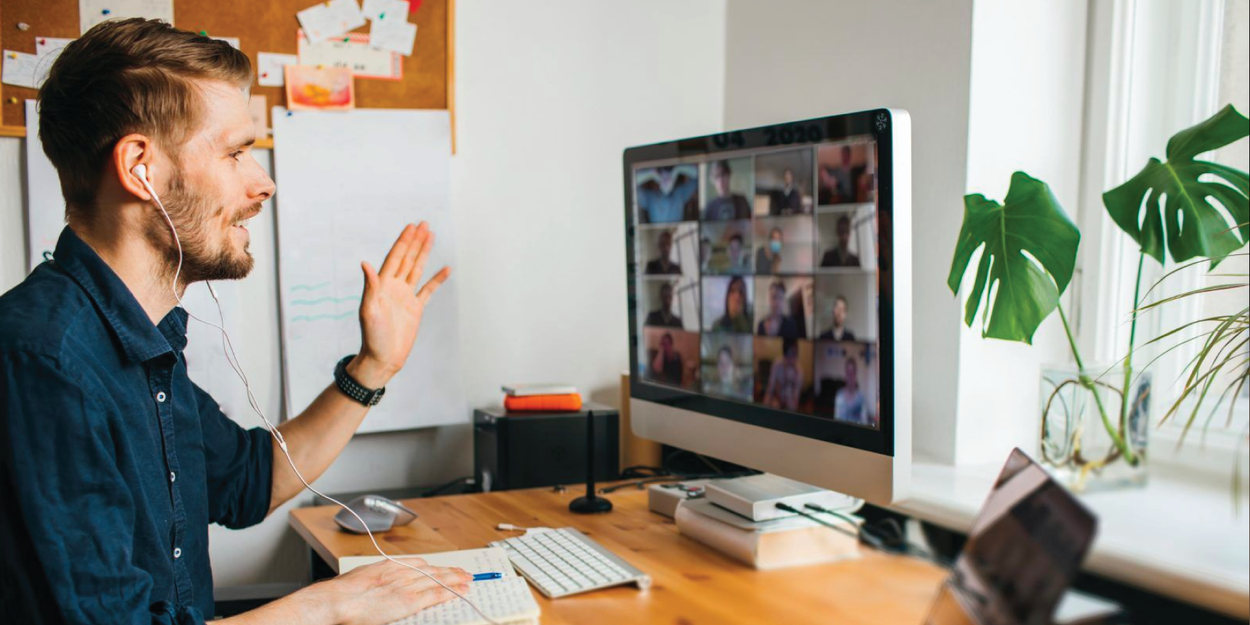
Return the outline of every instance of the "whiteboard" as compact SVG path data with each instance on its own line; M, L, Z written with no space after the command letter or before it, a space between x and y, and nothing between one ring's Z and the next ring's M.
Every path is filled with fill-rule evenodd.
M361 338L357 313L364 281L360 263L365 259L378 268L405 223L427 221L438 239L426 267L426 279L455 258L455 235L449 205L450 169L450 124L448 111L360 110L343 112L289 111L275 106L273 116L280 306L288 413L298 413L332 382L333 367L342 356L358 352ZM360 432L387 431L467 422L469 415L460 372L457 286L454 275L432 298L425 310L418 338L405 368L387 385L386 395L364 420Z
M25 107L27 140L25 144L28 199L27 212L28 272L44 261L44 254L53 252L60 234L65 225L65 204L60 187L58 174L44 152L38 135L39 123L36 100L25 100Z

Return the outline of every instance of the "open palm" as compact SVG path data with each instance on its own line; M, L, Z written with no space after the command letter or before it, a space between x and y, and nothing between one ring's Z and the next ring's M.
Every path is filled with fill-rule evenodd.
M359 380L365 384L381 386L403 366L411 351L419 329L424 309L429 299L450 274L450 268L444 267L418 290L416 286L421 279L428 256L434 244L434 235L423 221L418 227L410 224L405 227L387 255L380 269L376 271L368 262L362 262L365 282L359 314L362 333L362 345L360 356L369 366L371 380Z

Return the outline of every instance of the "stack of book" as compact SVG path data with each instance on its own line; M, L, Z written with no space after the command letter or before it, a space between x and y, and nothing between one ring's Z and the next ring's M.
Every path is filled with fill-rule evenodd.
M576 412L582 408L582 400L575 386L567 385L544 384L516 384L502 386L505 393L504 406L510 412Z
M789 517L756 522L727 510L706 499L690 499L681 502L677 508L675 518L677 527L682 534L745 564L761 570L824 563L859 557L860 553L857 535L862 519L848 514L844 520L827 514L827 522L841 528L837 530L800 516Z

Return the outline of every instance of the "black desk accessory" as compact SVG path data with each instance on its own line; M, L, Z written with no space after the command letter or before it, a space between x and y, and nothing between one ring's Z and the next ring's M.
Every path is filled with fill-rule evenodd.
M569 510L574 513L587 514L605 513L613 510L611 501L596 495L595 480L595 451L594 418L593 411L587 410L587 421L586 455L587 459L586 474L586 484L587 488L586 495L575 499L569 504Z
M619 437L620 422L618 410L589 402L576 412L509 412L500 407L482 408L474 411L474 474L477 485L485 492L579 484L584 483L587 458L586 427L589 412L593 412L595 481L602 482L618 479L620 450Z

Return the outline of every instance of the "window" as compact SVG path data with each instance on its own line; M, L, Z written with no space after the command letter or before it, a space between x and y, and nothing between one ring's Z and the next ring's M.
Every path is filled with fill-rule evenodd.
M1082 205L1089 208L1079 215L1082 233L1081 284L1075 291L1078 327L1084 350L1099 362L1112 363L1127 354L1130 321L1140 248L1113 223L1102 208L1101 194L1137 173L1151 156L1164 157L1167 140L1176 132L1206 118L1230 102L1243 114L1248 111L1248 0L1117 0L1092 4L1087 72L1086 141L1083 159ZM1196 327L1145 349L1141 345L1191 320L1238 313L1248 305L1247 287L1181 299L1138 318L1133 365L1136 371L1149 363L1153 378L1152 422L1158 424L1182 389L1182 374L1202 343L1200 333L1213 327ZM1204 403L1182 448L1176 448L1189 412L1183 408L1165 424L1151 429L1151 448L1154 461L1173 461L1204 468L1228 477L1238 445L1242 447L1239 462L1244 468L1250 420L1250 387L1217 406L1218 393L1226 387L1227 377L1213 385L1212 398ZM1169 259L1162 269L1152 258L1145 257L1140 289L1143 294L1157 284L1144 301L1155 301L1204 286L1245 282L1250 267L1242 247L1240 256L1228 258L1212 273L1205 263L1159 279L1180 266ZM1248 170L1246 138L1203 158ZM1237 350L1250 356L1250 348L1243 344ZM1234 417L1228 423L1230 401Z

